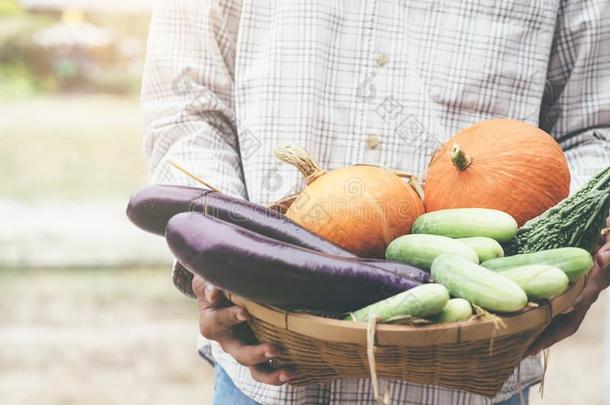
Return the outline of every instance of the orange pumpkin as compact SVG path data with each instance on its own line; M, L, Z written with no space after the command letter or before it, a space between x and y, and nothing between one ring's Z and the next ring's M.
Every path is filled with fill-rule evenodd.
M307 229L320 235L347 250L362 257L384 257L387 245L397 237L409 233L414 220L425 211L420 197L413 187L416 187L413 177L409 184L392 172L375 166L359 165L326 172L320 169L302 149L284 146L276 150L276 155L281 159L298 167L305 176L308 185L299 195L286 212L287 216Z
M521 121L506 119L493 119L478 123L461 131L448 141L432 158L426 179L424 204L427 212L449 208L472 207L491 208L504 211L513 216L520 225L542 213L569 195L570 175L566 159L560 147L550 135L536 127Z

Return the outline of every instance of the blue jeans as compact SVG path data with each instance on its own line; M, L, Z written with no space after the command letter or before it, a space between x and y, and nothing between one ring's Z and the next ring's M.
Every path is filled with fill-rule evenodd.
M496 404L498 405L520 405L521 403L519 394L517 394L512 397L505 401L503 401ZM528 405L529 403L529 387L523 390L523 405Z
M215 366L216 373L216 379L213 398L213 405L261 405L250 398L238 389L223 368L218 365Z
M224 405L228 404L235 405L260 405L260 404L249 398L236 387L230 378L222 368L217 365L216 368L216 380L214 392L213 405ZM499 405L521 405L519 394L518 394L507 400L497 404ZM524 401L523 405L528 405L529 401L528 399L529 387L523 390Z
M604 394L604 405L610 405L610 299L606 309L606 323L604 344L605 358L604 365L605 363L604 378L603 392Z

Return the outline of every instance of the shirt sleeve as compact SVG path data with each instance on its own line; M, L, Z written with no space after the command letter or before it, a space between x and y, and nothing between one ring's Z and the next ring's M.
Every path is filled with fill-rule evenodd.
M597 172L610 164L610 2L603 0L580 1L572 0L561 0L560 10L556 24L554 40L552 46L540 118L540 126L553 135L565 151L572 175L571 191L573 192Z
M150 163L151 183L202 186L167 163L172 160L227 194L247 199L236 131L236 123L234 111L234 73L235 39L237 35L240 9L231 1L175 0L159 0L155 5L150 28L141 98L145 130L145 151ZM188 296L192 296L191 283L192 275L177 263L174 267L173 280L177 288Z

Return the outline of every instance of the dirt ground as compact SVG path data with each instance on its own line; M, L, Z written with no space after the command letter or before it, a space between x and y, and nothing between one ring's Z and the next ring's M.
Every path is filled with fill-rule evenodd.
M213 383L212 369L196 355L196 313L193 304L173 290L167 270L93 270L39 271L0 273L0 326L0 403L8 405L35 404L171 404L209 404Z
M0 371L0 403L7 405L36 404L147 404L209 404L213 385L212 369L195 354L196 313L193 304L172 289L166 269L151 270L135 269L88 269L84 270L60 270L0 271ZM605 295L594 308L578 334L552 350L543 401L534 389L533 404L573 405L578 404L601 404L603 365L603 347L602 340L606 299Z

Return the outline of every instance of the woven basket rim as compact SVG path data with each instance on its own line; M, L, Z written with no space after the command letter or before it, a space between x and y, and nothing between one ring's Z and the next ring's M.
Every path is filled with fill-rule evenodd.
M416 347L459 343L492 339L517 334L540 327L549 323L553 317L569 308L584 287L584 278L576 282L564 293L534 308L529 307L517 313L499 316L506 326L500 328L491 320L480 319L444 324L421 325L417 326L409 325L379 324L376 329L376 345L383 346ZM274 326L292 331L309 337L326 341L366 345L367 323L331 319L304 313L285 311L277 308L259 304L247 299L227 293L231 301L247 309L250 315Z

